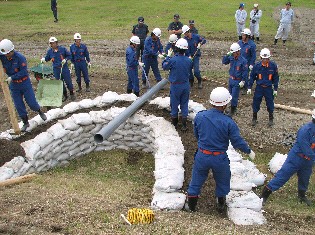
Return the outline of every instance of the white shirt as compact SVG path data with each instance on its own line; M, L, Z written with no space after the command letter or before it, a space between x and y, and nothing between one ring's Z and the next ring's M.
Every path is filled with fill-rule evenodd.
M237 23L244 24L246 20L247 16L247 12L244 10L242 10L238 9L235 14L235 18Z
M288 11L285 7L285 9L282 9L280 13L280 23L289 24L291 24L293 21L294 15L294 11L290 8Z
M262 18L262 12L261 10L257 10L259 11L255 14L256 11L253 9L250 13L250 19L252 20L256 20L256 23L259 23L260 21L261 16Z

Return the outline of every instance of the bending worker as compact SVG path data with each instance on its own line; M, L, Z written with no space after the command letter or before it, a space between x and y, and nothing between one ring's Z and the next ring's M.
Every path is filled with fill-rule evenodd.
M264 199L263 200L263 206L267 200L271 193L279 189L296 173L298 178L298 198L301 203L305 203L309 206L311 206L311 202L306 196L306 192L308 188L310 178L312 173L312 169L315 159L315 109L312 112L312 121L307 123L300 128L297 133L297 137L295 142L292 148L289 152L287 158L281 168L276 174L274 178L264 187L260 198Z
M3 65L4 72L6 73L8 77L6 80L8 82L12 97L17 111L19 116L23 122L23 126L20 131L25 132L29 126L28 115L23 98L29 106L31 110L38 112L40 116L44 121L47 120L46 115L42 112L38 103L36 99L28 72L27 67L27 62L25 57L19 52L14 50L14 46L12 42L7 39L3 39L0 43L0 58Z
M52 37L49 39L50 47L51 47L47 52L46 56L45 57L41 59L41 63L43 63L51 60L53 64L53 71L54 77L58 80L62 80L65 82L70 93L70 97L72 101L74 101L76 97L75 98L74 90L70 74L70 71L68 67L67 61L71 59L71 55L69 51L64 47L58 45L58 41L56 37ZM63 101L66 101L68 97L67 92L65 85L63 85Z
M169 70L170 92L170 97L171 113L172 123L176 129L178 122L178 113L179 111L178 106L180 106L182 117L182 130L185 131L187 130L187 125L188 107L190 86L189 83L189 73L192 67L192 62L186 55L185 57L185 52L188 48L188 42L184 39L181 38L176 42L175 47L177 53L172 57L173 50L171 49L168 50L168 54L165 60L163 61L162 66L164 70Z
M212 105L212 109L198 112L194 120L194 133L198 143L198 149L195 154L192 175L188 190L187 201L184 208L189 211L195 211L199 195L202 187L208 176L209 170L213 170L212 171L216 186L215 193L217 200L217 210L222 213L226 211L226 196L230 191L230 183L231 177L230 162L226 152L230 141L234 148L248 154L251 159L255 159L255 154L241 136L237 125L232 118L224 114L224 111L232 98L228 90L223 87L217 87L211 92L209 101Z

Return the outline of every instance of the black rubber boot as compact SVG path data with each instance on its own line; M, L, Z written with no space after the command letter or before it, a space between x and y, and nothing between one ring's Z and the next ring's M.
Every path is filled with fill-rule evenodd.
M283 46L286 46L286 40L283 40Z
M175 127L176 128L177 128L178 122L178 117L172 117L172 123Z
M242 36L239 36L239 40L242 40Z
M196 208L198 200L198 196L188 196L184 206L184 210L188 212L195 212L196 210Z
M268 198L271 194L273 192L266 186L265 186L262 191L260 198L263 199L262 203L263 207L265 205Z
M181 130L183 131L187 131L188 127L187 129L187 118L182 118L182 126Z
M306 191L300 190L298 190L298 196L299 200L301 203L305 203L307 206L311 206L312 205L311 201L307 198L305 194L306 194Z
M26 117L21 118L23 122L23 125L21 129L21 132L25 132L28 127L30 126L28 120L28 116L24 116Z
M227 206L226 205L226 198L224 197L218 197L217 200L217 211L220 213L226 213Z
M46 118L45 112L44 114L40 109L38 112L43 121L46 121L47 120L47 116Z
M233 116L235 115L237 107L235 106L231 106L230 108L230 112L227 114L232 117Z
M86 92L90 92L90 84L88 83L86 83Z
M278 39L275 39L274 41L274 45L276 45L278 41Z
M127 89L127 94L128 94L132 93L132 89Z
M253 113L252 126L256 126L257 122L258 124L257 117L257 113Z
M147 88L147 86L146 81L142 81L142 88Z
M271 127L274 125L274 121L273 123L274 117L272 112L269 112L269 119L268 126Z
M193 87L194 81L195 80L189 80L190 86L191 87Z
M134 93L137 97L141 96L139 94L139 92L134 92Z
M251 36L251 38L254 42L255 39L255 36L253 36L255 35Z
M259 41L259 37L256 37L257 44Z
M198 89L202 89L203 88L201 79L199 79L198 82Z
M81 92L82 91L82 87L81 83L78 83L78 88L77 92Z
M73 101L77 98L76 97L74 93L73 90L71 91L70 92L70 97L71 101Z

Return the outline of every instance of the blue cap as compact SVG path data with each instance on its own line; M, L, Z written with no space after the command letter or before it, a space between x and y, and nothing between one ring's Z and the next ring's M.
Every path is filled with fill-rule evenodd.
M240 6L238 7L244 7L246 5L244 3L240 3Z

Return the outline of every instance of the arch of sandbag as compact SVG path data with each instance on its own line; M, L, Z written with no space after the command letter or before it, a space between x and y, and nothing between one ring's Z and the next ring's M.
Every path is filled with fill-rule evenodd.
M6 174L8 179L31 173L43 171L66 164L72 159L94 151L134 148L140 150L153 153L155 160L155 169L154 173L156 181L153 187L153 197L151 205L154 209L163 209L178 210L182 208L185 201L185 195L179 192L184 180L184 148L176 130L169 122L162 118L144 114L137 114L131 117L112 134L109 139L100 144L94 143L94 134L113 118L125 109L123 108L111 108L105 111L92 111L88 113L76 113L66 119L62 118L81 109L107 106L120 100L133 101L137 98L133 95L119 95L114 92L107 92L93 100L88 99L67 104L61 109L53 109L47 112L48 122L58 118L58 122L34 138L21 144L25 150L26 157L17 157L0 168L0 181L2 180L1 175ZM261 204L258 197L251 191L251 187L263 178L254 165L242 160L242 156L231 147L227 152L231 161L232 178L231 183L231 193L228 197L229 211L229 217L234 223L247 225L254 224L263 224L265 220L261 213ZM189 101L189 117L192 121L198 111L206 109L200 104ZM155 104L162 108L169 108L169 97L158 97L149 103ZM31 125L30 130L43 123L38 115L30 120ZM0 138L10 138L9 131L0 133ZM249 215L241 218L239 214Z

